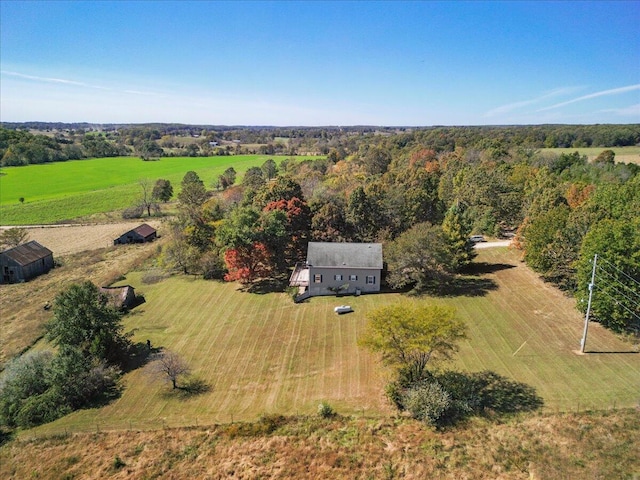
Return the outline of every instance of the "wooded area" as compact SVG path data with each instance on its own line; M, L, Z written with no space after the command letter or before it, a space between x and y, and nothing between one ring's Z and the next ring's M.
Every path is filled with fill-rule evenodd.
M186 174L177 195L178 214L171 225L172 242L163 252L164 265L182 272L246 283L247 288L283 288L289 268L303 259L307 241L383 242L389 287L446 292L473 258L470 234L513 238L525 261L545 279L578 297L578 308L585 308L594 254L602 256L592 318L617 331L639 331L640 313L638 290L640 274L640 166L616 161L614 147L640 144L640 125L555 125L487 127L433 127L429 128L337 127L216 127L173 125L102 126L37 124L6 125L0 132L0 150L3 165L17 165L83 157L138 153L143 159L190 149L192 155L226 154L258 150L288 152L289 156L278 162L270 158L260 168L252 167L240 179L231 166L208 188L195 171ZM592 162L578 152L562 153L539 150L543 147L580 147L600 145L604 149ZM150 199L132 215L150 214L159 197L151 195ZM301 151L323 154L316 159L296 161L295 154ZM28 133L28 126L49 130L42 134Z
M617 331L637 332L640 327L638 284L640 276L640 166L615 162L615 152L606 149L592 163L578 153L549 153L489 137L484 139L481 148L435 148L429 141L432 131L419 132L371 136L354 151L332 149L326 158L298 162L286 158L275 169L273 160L251 172L236 186L235 177L221 178L215 191L208 191L195 172L186 174L178 202L180 214L173 224L173 243L164 253L165 265L190 273L245 283L250 290L264 288L265 282L282 289L290 267L303 258L307 241L383 242L387 267L386 283L391 287L446 292L454 287L456 276L473 260L473 249L468 237L474 233L513 239L524 260L544 278L576 296L579 308L585 308L593 255L598 252L610 266L592 309L592 318ZM199 193L193 200L186 194L195 188ZM458 134L473 130L461 128Z
M99 125L82 123L74 124L36 122L18 123L3 122L0 127L0 166L15 166L77 159L135 155L147 160L167 156L205 156L242 154L293 155L316 154L342 158L357 151L364 145L377 144L380 138L394 137L395 146L401 148L414 142L438 152L452 152L458 148L499 151L517 147L530 148L569 148L634 146L640 144L640 126L635 124L625 125L566 125L443 127L383 127L365 126L343 127L236 127L169 124L115 124ZM378 152L378 158L372 158L374 170L388 159L388 152Z

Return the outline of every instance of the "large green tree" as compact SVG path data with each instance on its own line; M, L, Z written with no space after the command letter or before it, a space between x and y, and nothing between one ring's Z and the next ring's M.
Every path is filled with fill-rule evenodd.
M9 363L3 373L3 377L0 383L0 423L14 427L17 423L17 418L26 401L30 398L43 394L50 386L47 376L51 363L53 355L47 351L27 353Z
M263 170L258 167L250 167L245 173L242 180L242 185L254 189L258 189L263 186L266 182L264 176Z
M47 324L47 338L61 349L72 348L76 349L83 354L85 358L121 365L126 361L126 356L130 343L128 337L123 333L122 314L109 305L108 299L92 282L86 281L80 284L74 284L56 296L53 307L54 318Z
M584 311L587 305L588 287L591 281L594 255L598 253L595 284L595 288L593 292L592 317L608 328L620 332L640 330L640 216L631 221L606 219L594 225L584 239L577 268L579 307Z
M355 241L371 242L376 240L376 233L378 232L377 221L381 216L379 210L371 198L367 194L362 186L358 186L351 194L347 204L346 215L346 219L354 233Z
M439 288L451 278L457 264L451 249L449 241L440 226L425 222L416 225L402 234L388 245L385 250L385 255L388 266L388 273L387 280L392 287L397 288L412 286L417 292L429 288Z
M228 167L219 178L220 186L224 189L228 188L234 184L236 179L237 173L233 167Z
M288 242L287 233L288 223L286 213L280 210L258 211L252 207L239 207L232 211L216 232L216 241L224 255L230 275L225 278L229 280L241 280L246 283L250 283L256 279L277 271L280 264L283 260Z
M524 230L525 250L525 260L529 266L543 275L547 275L554 267L558 256L557 247L562 246L562 233L565 227L571 211L567 205L562 204L547 211L539 215L528 224Z
M145 160L162 157L164 155L164 151L160 145L153 140L148 139L140 142L136 144L135 148L136 152L140 157L141 159Z
M278 173L278 167L273 159L268 159L262 164L261 169L267 181L268 181L276 177Z
M183 178L181 185L181 190L177 197L181 208L191 214L197 216L201 206L204 204L208 197L208 195L204 184L196 172L192 171L188 171Z
M152 196L155 200L166 203L172 198L173 194L173 188L169 180L162 179L158 179L153 187Z
M444 234L448 240L450 250L452 257L452 266L454 271L459 271L463 268L471 263L477 254L472 244L469 240L469 235L471 231L470 225L464 220L459 207L454 205L447 211L442 225L442 229Z
M363 335L359 340L359 344L381 355L384 362L388 365L401 369L410 368L422 373L430 361L440 361L448 359L457 351L457 343L466 337L466 325L456 314L456 310L452 307L428 304L422 301L404 301L404 302L387 305L375 309L368 314L368 322Z

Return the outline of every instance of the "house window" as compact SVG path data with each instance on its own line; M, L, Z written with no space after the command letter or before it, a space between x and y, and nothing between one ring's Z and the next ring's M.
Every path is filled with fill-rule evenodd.
M314 283L322 283L322 275L320 274L314 274Z
M334 276L334 280L338 281L342 281L343 277L341 274L337 274L335 275Z
M367 276L366 279L366 284L369 285L374 285L375 283L375 276Z
M359 276L351 274L353 275L349 275L349 281L357 281Z

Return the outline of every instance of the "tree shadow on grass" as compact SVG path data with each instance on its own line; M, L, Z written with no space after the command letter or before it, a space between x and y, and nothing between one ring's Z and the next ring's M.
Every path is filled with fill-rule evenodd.
M161 349L152 347L150 343L136 342L129 347L128 354L125 361L122 366L123 371L126 373L142 367L148 363L154 354L159 353Z
M459 296L474 297L484 296L491 291L495 290L499 287L496 282L490 279L477 277L470 277L466 276L455 279L436 291L434 293L442 297L455 297Z
M470 275L483 275L495 273L499 271L515 268L516 266L511 264L497 263L478 262L474 262L465 268L462 273Z
M595 351L585 350L585 354L607 355L608 354L640 354L640 351L635 350L621 351Z
M413 416L439 428L451 427L473 416L495 419L514 414L539 410L544 406L544 401L532 386L516 381L492 371L471 372L445 371L435 373L423 372L422 378L410 378L411 370L400 371L400 378L386 390L394 396L389 396L400 410L409 410ZM438 409L430 408L439 404Z
M188 398L206 393L211 391L211 385L199 377L194 376L190 376L183 381L182 384L178 385L175 389L173 388L162 393L163 398Z
M287 288L288 284L288 278L282 277L276 277L270 278L261 279L245 287L244 290L249 293L258 294L265 294L277 292L285 292Z
M475 262L466 267L462 273L448 282L439 285L434 288L433 294L444 297L452 297L459 296L474 297L485 296L488 292L498 289L498 284L492 279L483 277L483 276L510 269L515 268L515 265L500 263Z

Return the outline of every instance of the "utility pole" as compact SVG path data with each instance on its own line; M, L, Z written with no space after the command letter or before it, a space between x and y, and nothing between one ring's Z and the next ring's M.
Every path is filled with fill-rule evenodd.
M595 286L595 276L597 260L597 254L594 254L592 274L591 281L588 287L589 291L589 295L588 304L585 317L585 322L583 336L581 342L581 353L584 353L586 343L588 328L589 317L591 308L593 290Z

